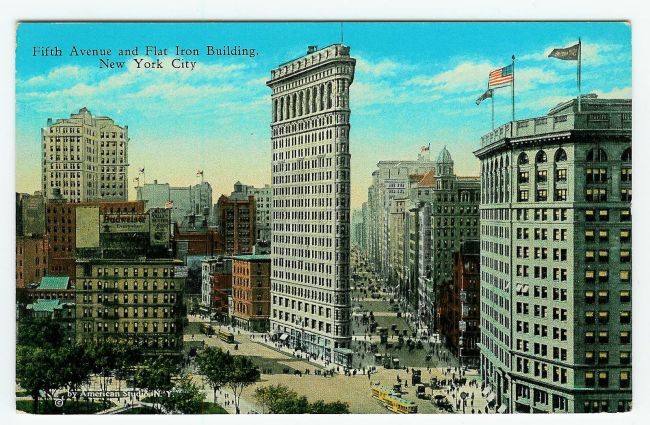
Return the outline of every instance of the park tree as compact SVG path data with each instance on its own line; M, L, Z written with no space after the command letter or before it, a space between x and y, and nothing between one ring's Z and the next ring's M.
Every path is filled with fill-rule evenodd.
M89 344L87 348L88 353L92 370L92 372L100 378L100 388L105 395L103 401L107 402L106 396L108 388L108 384L109 380L117 366L119 355L119 346L115 341L107 339L98 339Z
M116 360L114 372L115 377L118 381L118 391L121 391L121 382L133 376L135 367L142 361L142 350L133 344L123 341L115 348L118 355Z
M240 398L244 388L253 384L258 381L260 374L259 370L247 356L234 356L232 363L226 370L226 378L227 386L231 389L233 393L236 412L238 415L240 412Z
M219 348L208 347L196 357L196 361L200 372L213 390L213 402L216 402L216 393L221 387L227 384L227 370L232 367L233 362L233 358L229 353L225 352Z
M325 403L322 399L310 404L305 396L300 396L294 391L283 385L274 385L255 389L254 399L269 413L280 414L305 414L309 413L316 414L334 414L349 413L349 404L338 401Z
M62 345L65 339L62 326L57 322L47 317L23 317L18 325L17 334L17 345L24 346L37 346L42 348L49 347L58 347Z
M197 385L193 383L188 376L183 376L175 384L169 395L161 397L161 406L169 413L194 414L200 413L202 404L205 399L205 395Z
M135 383L138 388L146 389L151 392L164 392L173 389L172 378L175 369L171 362L161 357L154 359L148 359L138 369L135 374ZM162 397L153 397L154 408L157 408L156 404Z
M75 399L77 406L80 398L81 387L89 382L92 371L92 362L88 352L83 345L79 344L74 344L76 345L63 347L60 349L62 352L59 369L64 386L67 387L69 393L76 394Z

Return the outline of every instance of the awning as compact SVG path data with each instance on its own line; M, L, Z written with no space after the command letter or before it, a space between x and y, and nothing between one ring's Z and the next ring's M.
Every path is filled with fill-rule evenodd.
M280 339L281 341L285 341L289 336L288 334L284 333L280 336L279 340Z
M487 397L487 399L488 403L492 403L496 397L496 394L494 393L490 393Z
M498 414L499 413L505 413L507 409L507 406L503 404L497 409Z

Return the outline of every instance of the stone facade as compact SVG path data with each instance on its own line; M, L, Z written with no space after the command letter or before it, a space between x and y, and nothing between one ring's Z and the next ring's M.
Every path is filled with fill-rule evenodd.
M52 199L58 192L68 202L82 202L104 200L126 201L128 196L128 126L118 126L111 118L92 116L88 109L82 108L79 113L71 114L70 118L55 120L48 119L47 127L41 129L42 155L42 192L47 199Z
M348 352L351 342L351 307L349 282L350 218L349 88L353 81L355 61L349 54L349 47L338 43L319 50L311 46L306 55L281 65L271 73L271 79L267 84L272 90L272 179L273 195L272 240L272 303L271 332L292 344L319 358L346 364L351 356Z
M474 153L481 161L482 202L481 211L481 375L497 394L497 403L510 412L562 412L627 411L631 403L631 100L607 100L585 97L579 112L576 99L565 102L552 109L546 116L507 123L482 137L481 148Z

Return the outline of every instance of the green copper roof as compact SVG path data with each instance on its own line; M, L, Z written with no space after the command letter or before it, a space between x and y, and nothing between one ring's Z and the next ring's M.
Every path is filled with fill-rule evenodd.
M39 299L31 305L28 305L28 310L30 307L33 311L46 312L52 312L56 309L62 308L65 303L59 299Z
M234 257L235 260L246 261L270 261L272 256L268 255L240 255Z
M68 289L69 285L69 276L44 276L41 280L40 284L37 289L44 290L63 290Z

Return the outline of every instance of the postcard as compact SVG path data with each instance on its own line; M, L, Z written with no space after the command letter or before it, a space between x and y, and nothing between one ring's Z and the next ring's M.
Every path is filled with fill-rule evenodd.
M628 412L632 407L632 32L629 22L354 22L240 22L24 22L16 26L16 411L34 414L475 414Z

